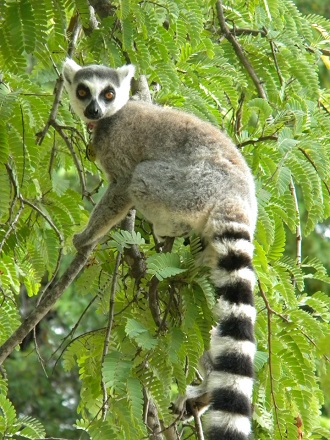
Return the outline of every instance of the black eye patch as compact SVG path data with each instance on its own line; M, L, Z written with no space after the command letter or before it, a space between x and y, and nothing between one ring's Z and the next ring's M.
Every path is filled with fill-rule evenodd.
M83 84L79 84L77 87L76 91L76 95L78 99L83 100L89 98L91 95L89 88Z

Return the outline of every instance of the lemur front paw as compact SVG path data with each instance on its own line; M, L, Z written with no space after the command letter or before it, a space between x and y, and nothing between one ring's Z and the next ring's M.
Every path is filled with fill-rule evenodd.
M187 386L187 392L185 396L179 396L176 401L171 404L171 409L173 413L178 414L181 420L190 420L193 416L193 407L200 415L205 412L210 404L210 395L205 390L203 386Z

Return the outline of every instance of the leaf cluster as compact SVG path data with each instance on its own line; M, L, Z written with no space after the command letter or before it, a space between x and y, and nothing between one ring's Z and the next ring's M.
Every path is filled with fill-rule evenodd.
M19 325L23 284L29 296L41 295L42 288L56 279L73 253L70 237L87 222L89 212L103 191L102 173L84 157L89 135L87 129L70 113L67 98L57 91L56 124L52 119L41 144L41 132L47 123L54 100L53 86L60 87L59 71L70 46L81 63L100 63L115 66L128 62L136 64L138 73L146 74L155 103L182 108L224 129L242 151L255 175L259 215L255 238L256 302L258 313L256 332L258 343L254 397L254 431L257 439L298 438L297 416L302 418L305 439L330 438L329 430L320 427L320 414L324 399L320 386L320 377L329 367L329 277L322 263L314 255L301 255L301 242L330 216L330 116L329 91L321 88L318 75L320 63L326 65L330 33L330 21L317 15L303 16L290 0L270 0L265 2L223 1L223 12L230 34L238 44L240 53L221 29L216 1L192 0L115 0L110 3L81 0L3 0L0 5L0 311L0 343L4 342ZM74 294L94 299L101 327L90 326L69 342L63 355L66 370L77 369L82 383L77 428L97 439L140 439L148 437L147 408L154 403L164 428L177 423L169 409L170 402L192 382L200 380L198 361L209 342L214 294L206 269L197 267L195 260L201 246L194 237L188 247L178 238L170 252L159 253L150 226L138 219L135 231L117 230L105 238L74 285ZM5 382L0 382L0 432L8 436L45 436L36 420L17 418L14 408L7 399ZM147 268L137 281L131 268L131 249ZM183 439L195 434L191 427L178 423ZM318 291L310 291L310 280L319 281ZM77 21L83 26L78 36L74 33ZM251 75L251 68L259 80L259 90Z

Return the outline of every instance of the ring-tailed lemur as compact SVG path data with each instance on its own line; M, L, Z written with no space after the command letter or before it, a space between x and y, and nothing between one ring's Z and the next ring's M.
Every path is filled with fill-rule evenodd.
M63 77L73 110L85 121L93 124L93 146L98 161L106 173L110 183L104 195L91 214L87 227L73 238L74 245L78 250L86 246L94 246L107 231L125 217L129 209L134 206L153 224L154 232L160 238L186 235L193 230L200 235L206 246L204 251L206 264L211 267L211 275L218 298L216 310L218 325L212 332L210 350L207 355L211 367L203 385L197 388L189 387L185 399L206 397L209 410L206 416L206 428L209 440L247 440L250 432L251 400L253 380L253 362L255 351L254 330L255 312L253 296L255 277L252 265L253 246L252 242L257 212L254 184L249 168L231 140L215 127L189 114L143 102L129 101L130 83L135 71L132 64L115 69L97 65L81 67L68 58L63 66Z

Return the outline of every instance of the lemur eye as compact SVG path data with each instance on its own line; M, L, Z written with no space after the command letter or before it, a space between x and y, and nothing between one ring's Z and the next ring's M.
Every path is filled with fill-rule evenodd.
M77 94L78 92L79 97L86 97L87 93L87 91L83 89L78 89Z
M90 91L88 87L83 84L78 84L76 91L76 96L80 99L84 99L89 97L90 95Z
M105 99L110 101L110 100L114 99L115 95L113 91L109 90L110 91L106 91L104 94Z

